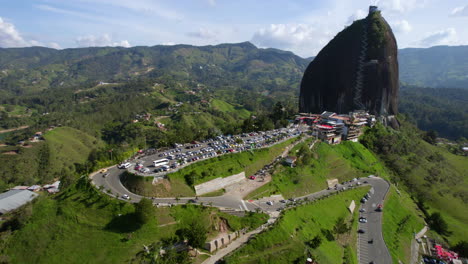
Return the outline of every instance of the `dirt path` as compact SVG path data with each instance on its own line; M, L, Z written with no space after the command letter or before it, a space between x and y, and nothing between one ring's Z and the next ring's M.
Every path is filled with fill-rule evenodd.
M20 127L14 128L2 130L0 130L0 134L5 133L6 133L19 130L25 129L29 127L30 126L22 126Z

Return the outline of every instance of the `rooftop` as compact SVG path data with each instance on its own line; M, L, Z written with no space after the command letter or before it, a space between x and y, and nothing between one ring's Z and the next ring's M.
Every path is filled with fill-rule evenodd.
M27 190L11 190L0 194L0 213L3 214L10 211L18 208L30 201L34 199L39 195L37 194Z

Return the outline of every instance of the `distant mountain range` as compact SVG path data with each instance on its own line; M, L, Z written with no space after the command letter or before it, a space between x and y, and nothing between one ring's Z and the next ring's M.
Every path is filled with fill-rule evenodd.
M118 47L98 47L57 50L43 47L15 48L0 48L0 95L18 95L56 87L76 87L100 82L120 82L145 76L156 77L167 75L177 80L185 80L202 83L213 88L235 86L268 94L274 92L292 90L298 95L300 81L304 71L312 58L304 59L290 52L276 49L259 49L249 42L233 44L222 44L214 46L199 46L182 45L122 48ZM425 49L403 49L399 51L400 81L409 84L431 87L447 87L468 88L468 46L441 46Z
M16 95L36 91L40 91L49 87L69 87L92 84L100 81L105 82L121 82L146 76L153 77L168 76L178 81L187 81L204 84L213 88L234 86L264 93L298 87L304 70L310 60L304 59L290 52L273 49L259 49L249 42L234 44L226 44L199 47L186 45L123 48L117 47L85 48L57 50L41 47L0 49L0 90Z

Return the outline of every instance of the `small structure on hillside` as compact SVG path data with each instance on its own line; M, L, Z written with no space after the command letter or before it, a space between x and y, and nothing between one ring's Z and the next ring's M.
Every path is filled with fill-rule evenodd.
M285 159L285 164L291 167L294 167L297 160L297 157L293 156L287 156Z
M16 209L35 199L35 198L39 195L35 193L28 190L10 190L1 194L0 195L0 214L3 214Z
M330 189L335 187L335 186L339 184L339 183L338 179L330 179L328 180L327 181L327 185L329 189L330 187Z
M353 211L354 212L356 205L354 200L352 200L348 208L348 209L352 215Z

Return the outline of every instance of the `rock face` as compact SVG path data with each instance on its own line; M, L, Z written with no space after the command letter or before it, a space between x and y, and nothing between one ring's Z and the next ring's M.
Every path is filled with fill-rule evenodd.
M397 50L396 40L390 27L375 7L371 7L369 14L366 18L356 21L342 31L321 50L317 56L309 65L305 72L301 83L299 104L300 112L320 113L326 110L341 113L347 113L354 110L364 109L375 115L395 115L398 111L397 107L399 84Z

